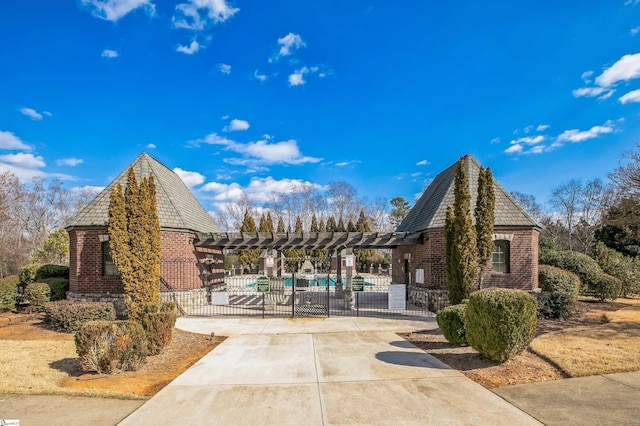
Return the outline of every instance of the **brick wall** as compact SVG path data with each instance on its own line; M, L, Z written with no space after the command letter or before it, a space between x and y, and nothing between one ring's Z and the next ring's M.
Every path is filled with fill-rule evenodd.
M203 279L212 285L223 280L223 254L221 250L216 248L196 248L193 243L194 236L191 232L162 230L161 235L161 275L174 290L189 290L203 287ZM107 228L103 228L94 228L74 229L69 232L70 242L70 291L79 294L98 294L123 293L123 288L119 276L103 276L101 241L108 235Z
M538 231L531 229L496 229L495 234L507 235L511 238L510 247L510 272L506 274L497 274L492 272L490 262L485 272L483 282L483 287L500 287L533 290L538 288ZM419 245L401 246L393 250L392 255L393 272L392 279L393 283L405 283L404 259L408 255L410 259L411 284L415 284L415 269L424 269L425 282L423 286L434 288L446 288L446 276L444 258L444 233L440 230L434 230L425 232L425 242Z

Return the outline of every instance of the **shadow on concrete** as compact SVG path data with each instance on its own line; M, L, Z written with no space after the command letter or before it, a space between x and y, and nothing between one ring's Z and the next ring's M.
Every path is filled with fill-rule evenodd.
M384 351L376 354L376 359L392 364L415 367L445 369L451 369L447 366L442 364L434 358L429 355L415 352L406 352Z
M411 348L415 348L415 345L407 341L403 340L399 341L390 342L390 345L396 347L409 349Z

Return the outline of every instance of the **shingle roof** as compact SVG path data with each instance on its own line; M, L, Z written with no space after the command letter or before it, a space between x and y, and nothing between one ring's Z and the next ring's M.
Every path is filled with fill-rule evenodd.
M67 224L68 228L83 226L106 226L108 222L108 210L111 190L119 183L124 189L126 185L128 168L132 167L138 180L145 176L153 175L155 181L158 213L160 224L162 228L185 230L200 232L220 232L210 216L199 203L191 192L183 182L179 176L148 154L143 153L86 206Z
M427 188L402 222L397 228L397 232L418 232L430 229L439 229L444 228L447 205L453 205L454 199L454 189L455 173L458 161L439 173ZM541 227L514 199L494 178L495 204L495 226L516 226ZM477 195L477 183L480 165L470 154L463 156L471 200L471 210L474 211Z

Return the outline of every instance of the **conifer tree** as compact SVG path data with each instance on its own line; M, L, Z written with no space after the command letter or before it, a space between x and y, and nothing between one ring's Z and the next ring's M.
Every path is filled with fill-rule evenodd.
M338 223L337 223L335 231L338 232L346 232L347 230L342 216L340 216Z
M265 232L274 232L274 226L273 222L272 217L269 211L267 212L266 221Z
M252 265L257 264L260 256L260 251L256 249L243 249L238 252L238 259L242 265ZM243 221L240 231L243 232L250 232L254 233L258 231L257 230L255 222L253 218L248 209L246 209L244 214Z
M326 232L332 232L337 231L337 225L334 217L332 216L331 216L327 219L326 226Z
M123 284L125 304L129 318L136 320L141 318L142 310L145 304L159 302L160 270L160 226L157 211L156 186L152 176L143 178L139 186L134 172L131 167L128 171L127 184L123 194L122 186L118 185L112 190L109 207L109 243L112 257L120 275Z
M457 304L468 297L472 290L477 271L478 253L475 227L472 222L470 207L470 198L468 182L465 170L465 159L461 156L456 169L454 187L453 222L451 235L453 240L451 247L452 252L449 260L456 262L445 269L452 275L447 277L449 292L449 299L452 304Z
M375 250L367 249L355 249L354 252L358 266L361 271L364 271L367 263L369 259L373 254ZM358 220L355 226L355 232L371 232L371 228L370 223L363 210L361 210Z
M349 219L346 230L349 232L356 232L358 231L355 224L353 223L351 219Z
M481 290L484 272L492 256L494 249L494 243L493 238L495 218L495 197L492 173L490 168L484 169L481 165L478 180L478 190L476 206L474 213L476 224L477 245L478 253L478 286Z
M323 217L322 219L321 217L320 222L318 228L319 232L326 232L326 225Z
M310 227L310 232L319 232L319 227L315 213L311 215L313 216L312 217Z
M261 214L261 216L259 221L258 230L263 233L266 226L266 217L263 211Z
M282 216L279 216L278 221L277 228L277 232L279 233L283 233L285 232L285 228L284 223Z

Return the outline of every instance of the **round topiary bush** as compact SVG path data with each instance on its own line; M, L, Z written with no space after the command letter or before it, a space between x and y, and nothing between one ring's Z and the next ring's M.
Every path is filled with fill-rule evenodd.
M553 293L565 293L572 296L574 300L577 299L580 287L580 280L577 275L569 271L552 266L546 265L540 265L538 274L539 280L539 286L543 291Z
M539 262L542 264L553 266L575 273L580 279L583 285L582 292L598 283L601 275L604 273L596 261L587 255L578 252L566 250L567 251L549 251L539 258Z
M451 343L458 345L467 345L466 330L464 320L466 304L460 304L456 305L452 305L439 310L436 316L437 323L445 338Z
M622 281L616 277L602 273L597 283L589 287L589 294L601 301L610 300L615 300L620 296L622 288Z
M488 358L498 362L507 361L522 352L529 344L535 335L537 320L537 303L535 297L521 290L512 290L500 288L487 288L472 293L466 306L465 315L466 336L469 345Z
M45 303L50 302L51 290L48 284L39 282L35 282L27 285L24 291L24 298L29 304L31 310L38 311L43 311Z
M542 291L536 295L538 306L537 314L539 318L552 319L567 319L570 315L575 304L575 298L568 293L560 292L550 292Z

